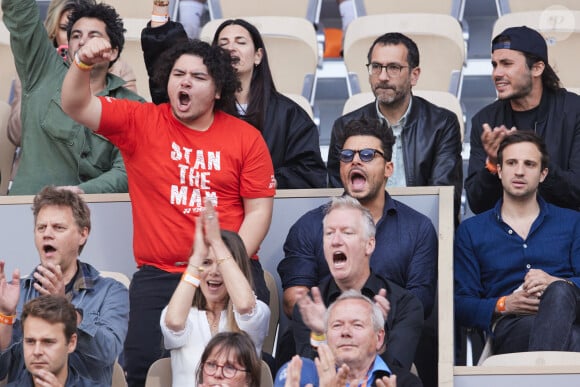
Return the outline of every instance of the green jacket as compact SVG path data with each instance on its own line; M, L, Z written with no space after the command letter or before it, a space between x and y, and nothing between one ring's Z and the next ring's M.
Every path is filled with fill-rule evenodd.
M75 122L61 110L61 93L62 83L69 67L57 53L42 24L35 0L2 0L3 20L10 33L10 40L17 71L22 83L22 151L19 168L10 191L11 195L35 195L44 185L77 185L86 193L127 192L128 188L125 167L119 150L103 137L95 134L90 130ZM124 81L116 76L108 75L105 90L98 94L143 101L141 97L122 87Z

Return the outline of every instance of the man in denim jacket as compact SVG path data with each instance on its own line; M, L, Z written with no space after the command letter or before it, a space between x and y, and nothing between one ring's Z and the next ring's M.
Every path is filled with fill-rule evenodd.
M64 296L75 306L77 312L78 342L75 351L70 355L69 364L76 369L80 376L94 380L96 384L111 384L113 366L122 349L127 330L129 305L127 289L116 280L101 277L94 267L77 259L86 242L90 231L90 210L78 195L62 188L46 187L35 197L33 207L35 244L40 256L40 264L28 277L21 280L19 270L14 270L11 283L5 276L5 262L0 261L0 348L6 348L0 355L0 380L7 376L10 383L22 370L22 362L13 362L11 347L19 345L22 339L22 327L19 317L25 303L42 295L50 294Z

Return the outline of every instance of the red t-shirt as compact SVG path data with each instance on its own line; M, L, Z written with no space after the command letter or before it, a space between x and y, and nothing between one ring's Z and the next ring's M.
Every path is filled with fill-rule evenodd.
M219 214L221 228L238 232L244 218L243 198L273 197L275 193L275 181L271 158L267 147L261 135L255 128L243 121L217 110L212 125L205 131L196 131L185 126L174 117L168 104L159 105L101 97L102 115L98 133L106 137L120 149L126 166L132 207L134 231L133 246L137 266L151 265L169 272L180 272L184 270L192 250L196 217L203 208L206 197L211 197Z

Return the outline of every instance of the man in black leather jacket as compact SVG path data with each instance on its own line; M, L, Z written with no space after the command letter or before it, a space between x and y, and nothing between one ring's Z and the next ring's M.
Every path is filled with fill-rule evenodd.
M547 201L558 206L580 210L580 96L562 89L559 79L548 63L547 48L544 38L536 31L526 27L516 27L507 29L492 40L492 77L498 93L498 100L484 108L473 117L470 142L471 146L468 174L465 184L467 197L472 212L479 213L492 208L502 195L502 186L497 174L497 149L502 139L516 130L530 130L542 137L550 155L549 174L539 188L540 195Z
M370 48L368 56L369 79L376 101L337 119L334 124L332 132L327 166L329 175L329 182L332 187L343 187L339 174L339 153L342 146L339 140L347 122L364 117L386 120L393 129L396 139L393 155L395 175L389 179L388 186L455 186L455 214L458 221L462 187L461 135L459 123L455 114L448 110L437 106L420 97L412 95L411 88L416 84L420 74L418 48L411 39L401 33L388 33L377 38Z

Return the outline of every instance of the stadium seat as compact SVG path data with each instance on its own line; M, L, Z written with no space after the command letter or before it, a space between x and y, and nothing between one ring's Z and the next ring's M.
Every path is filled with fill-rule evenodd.
M127 387L127 384L125 375L124 371L121 366L118 362L115 362L114 365L112 377L112 383L111 387Z
M147 373L145 384L145 387L166 387L172 385L172 381L171 358L163 358L154 362L150 367ZM195 370L192 369L192 379L195 374Z
M307 100L311 100L314 87L314 77L316 72L318 60L318 49L315 31L313 25L304 18L272 16L244 17L244 19L254 25L260 32L264 41L274 82L278 92L303 95ZM211 42L215 32L224 19L217 19L209 21L202 29L200 36L203 41Z
M574 11L555 9L551 10L511 13L504 15L497 20L493 29L492 37L496 36L509 27L526 25L539 31L545 39L548 47L548 59L550 64L560 79L564 87L572 87L576 88L580 87L580 73L578 70L578 63L580 59L578 52L580 45L580 11Z
M288 16L304 18L312 22L318 22L322 0L294 0L290 1L284 0L270 0L266 1L260 0L208 0L208 5L211 19L232 18L236 18L254 16Z
M503 366L507 367L528 366L534 367L555 366L570 366L577 367L580 363L580 353L576 352L552 351L529 351L489 356L483 361L482 366Z
M274 349L276 345L276 341L278 330L279 321L280 305L278 290L276 282L274 278L270 272L264 270L264 278L270 294L269 306L271 314L270 317L269 332L264 341L262 350L270 355L274 356Z
M123 18L143 18L150 19L153 7L153 3L149 1L140 0L136 1L120 0L100 0L100 2L104 2L114 7L118 14Z
M116 280L122 284L128 289L130 285L130 280L124 273L113 271L100 271L100 275L103 277L115 279Z
M269 367L265 361L261 359L261 374L260 387L273 387L273 379L272 374Z
M285 96L291 99L301 107L310 117L310 118L314 120L314 114L313 109L309 102L304 96L296 94L287 93L283 93Z
M435 1L415 0L397 1L399 0L384 0L380 1L374 0L354 0L354 4L358 16L362 16L391 13L425 13L444 14L452 16L458 20L462 20L465 4L465 0L439 0Z
M358 17L348 27L344 40L344 60L348 73L349 95L370 91L366 66L368 50L375 39L386 32L400 32L412 38L419 48L420 58L421 75L417 85L417 89L447 91L459 96L461 88L462 71L465 60L465 44L459 23L453 16L438 14L414 13L412 14L384 14Z
M542 11L548 9L552 9L556 7L564 7L573 10L580 11L580 2L577 0L560 0L556 1L550 0L496 0L496 4L498 11L498 15L501 16L505 14L513 12L536 11Z

